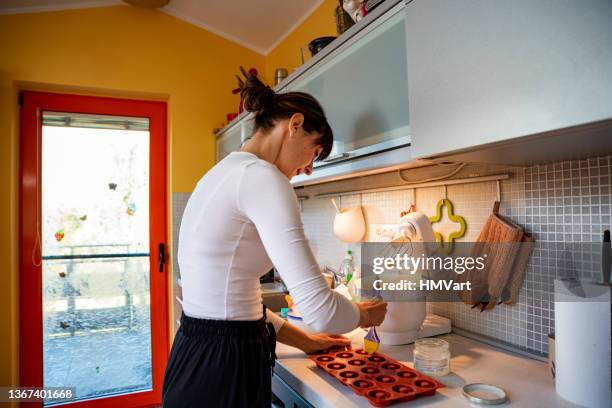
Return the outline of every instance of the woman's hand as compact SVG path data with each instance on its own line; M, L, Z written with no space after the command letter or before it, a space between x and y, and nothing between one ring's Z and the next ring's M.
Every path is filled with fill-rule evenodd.
M339 335L317 334L309 334L307 340L301 349L308 354L312 354L319 351L328 349L329 348L335 346L345 347L350 346L351 342L349 338Z
M333 346L342 346L340 347L350 346L350 339L339 335L317 334L311 334L302 330L288 322L285 322L281 327L277 334L277 341L297 348L308 354L314 353L318 351L327 349Z
M373 301L368 301L356 303L360 311L360 315L359 326L363 328L380 325L383 321L386 315L387 309L387 302L380 300L371 300Z

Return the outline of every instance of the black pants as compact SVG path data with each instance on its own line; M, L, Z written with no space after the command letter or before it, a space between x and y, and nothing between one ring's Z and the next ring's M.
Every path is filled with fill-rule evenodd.
M271 407L271 375L275 357L274 351L276 339L272 324L265 324L265 307L263 319L256 321L227 321L198 319L182 315L181 324L174 341L165 373L163 388L163 408L228 407Z

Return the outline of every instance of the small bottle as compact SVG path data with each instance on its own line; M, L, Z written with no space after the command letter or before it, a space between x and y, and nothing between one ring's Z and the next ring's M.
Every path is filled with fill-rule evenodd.
M343 279L345 284L349 283L353 277L355 273L355 269L352 252L351 250L347 250L345 257L339 269L339 274Z

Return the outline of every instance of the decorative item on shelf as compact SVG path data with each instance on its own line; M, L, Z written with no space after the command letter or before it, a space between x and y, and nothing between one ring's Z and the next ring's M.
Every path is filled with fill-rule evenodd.
M250 68L247 73L243 66L240 66L240 72L244 77L244 81L239 75L235 75L238 81L238 88L231 90L232 94L239 94L244 86L245 82L248 77L252 75L257 78L258 72L255 68ZM242 99L240 99L239 108L239 113L242 113L244 109ZM228 115L228 122L229 120L229 113Z
M301 64L304 64L305 62L304 52L304 48L302 47L300 47L300 58Z
M447 236L446 241L440 232L435 232L435 237L441 252L448 254L452 252L455 240L464 236L466 231L466 223L464 218L458 215L454 214L454 209L451 201L445 198L440 200L439 200L436 206L436 215L428 218L432 224L440 222L442 218L442 207L446 207L448 218L452 221L459 224L459 230L451 233ZM445 240L449 245L444 245Z
M343 9L347 12L354 22L360 21L367 13L365 3L363 0L343 0Z
M54 234L56 240L59 242L64 238L65 234L64 230L63 229L59 229L61 230L56 231L55 236Z
M365 3L365 8L366 14L368 14L375 8L379 5L385 1L383 0L366 0Z
M286 68L280 67L275 69L275 86L277 85L288 76L288 71Z
M337 38L333 36L326 36L324 37L320 37L313 40L308 44L308 47L312 57L313 57L324 48L328 45L334 40Z
M344 10L343 5L343 0L339 0L339 5L335 8L336 30L338 35L341 35L353 25L355 24L351 16Z

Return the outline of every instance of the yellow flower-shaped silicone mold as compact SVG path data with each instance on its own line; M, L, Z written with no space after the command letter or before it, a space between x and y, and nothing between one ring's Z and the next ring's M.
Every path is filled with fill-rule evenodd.
M444 253L448 253L452 252L455 240L464 236L466 231L466 222L464 218L458 215L454 214L454 209L451 201L447 199L442 199L437 203L436 210L436 215L429 218L430 223L434 224L441 221L442 217L442 208L444 205L447 209L447 215L450 220L459 224L460 224L460 230L450 233L446 240L448 242L448 246L444 245L445 240L443 236L440 232L435 232L435 237L439 247Z

